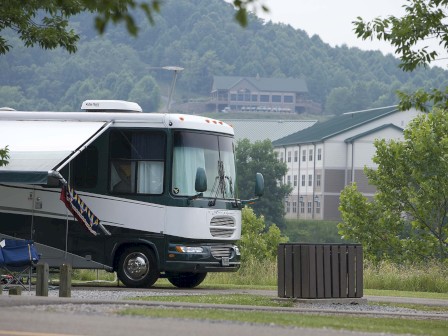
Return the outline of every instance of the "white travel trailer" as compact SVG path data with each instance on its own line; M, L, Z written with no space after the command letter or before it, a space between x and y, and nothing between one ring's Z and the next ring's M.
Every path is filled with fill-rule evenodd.
M85 101L83 105L84 112L38 112L0 111L0 148L9 147L9 164L0 167L0 239L13 237L34 240L44 262L55 268L64 263L70 263L75 268L104 269L117 272L119 279L128 287L149 287L160 277L166 277L177 287L194 287L201 283L208 272L236 271L240 265L240 253L236 244L241 234L241 209L243 201L237 199L233 135L233 128L222 121L191 115L143 113L137 104L119 101ZM67 184L71 186L100 221L105 230L96 235L88 231L74 217L61 200L61 187ZM263 177L257 173L255 195L262 196Z

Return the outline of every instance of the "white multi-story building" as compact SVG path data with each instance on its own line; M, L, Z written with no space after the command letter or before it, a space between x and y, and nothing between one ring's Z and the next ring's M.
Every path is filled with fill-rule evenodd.
M290 184L293 189L291 193L285 200L286 218L332 220L340 220L340 214L338 209L340 193L344 187L352 182L356 182L359 190L366 196L372 196L375 191L374 186L370 185L364 173L364 167L376 167L372 160L375 153L374 140L379 138L403 140L403 130L411 120L417 116L419 112L415 110L411 110L404 112L399 111L396 106L347 113L333 118L325 122L319 122L308 128L274 141L273 144L280 160L287 163L288 170L283 182Z

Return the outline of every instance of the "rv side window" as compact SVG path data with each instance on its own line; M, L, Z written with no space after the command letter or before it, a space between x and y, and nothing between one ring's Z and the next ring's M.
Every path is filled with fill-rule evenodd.
M96 186L98 178L98 151L96 147L90 146L84 150L74 159L73 166L73 182L75 188L93 188Z
M164 167L165 165L166 137L164 133L155 131L145 131L113 130L110 136L110 164L109 187L110 192L123 194L161 194L163 190Z

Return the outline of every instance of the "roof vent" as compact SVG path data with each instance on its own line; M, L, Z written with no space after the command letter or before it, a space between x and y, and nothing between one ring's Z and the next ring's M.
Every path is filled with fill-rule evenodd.
M87 100L82 103L81 110L88 112L142 112L142 109L137 103L119 100Z

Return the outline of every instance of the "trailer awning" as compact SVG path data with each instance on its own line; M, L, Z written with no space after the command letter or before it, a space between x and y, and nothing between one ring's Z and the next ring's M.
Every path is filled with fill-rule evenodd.
M0 182L7 183L36 184L47 184L49 172L53 170L59 171L63 166L75 157L91 142L108 128L111 123L102 122L31 120L22 121L6 120L0 120L0 150L8 145L9 153L9 163L5 166L0 167Z

